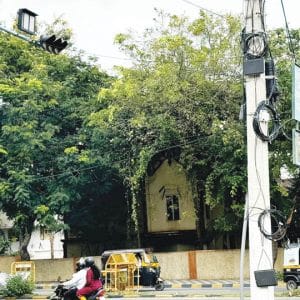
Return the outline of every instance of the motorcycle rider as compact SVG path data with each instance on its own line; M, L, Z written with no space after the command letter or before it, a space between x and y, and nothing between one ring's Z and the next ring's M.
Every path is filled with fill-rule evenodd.
M77 290L81 289L86 285L87 271L88 268L86 267L85 262L83 258L81 258L77 261L76 266L76 272L73 274L71 279L67 281L62 283L63 288L68 290L63 294L64 300L70 300L77 299L76 294Z
M99 268L95 265L94 260L92 257L87 257L85 260L85 266L88 268L86 274L86 283L84 287L80 289L78 289L76 293L77 297L81 300L86 300L86 297L90 295L91 293L95 292L101 288L102 288L102 282L100 279L101 274Z

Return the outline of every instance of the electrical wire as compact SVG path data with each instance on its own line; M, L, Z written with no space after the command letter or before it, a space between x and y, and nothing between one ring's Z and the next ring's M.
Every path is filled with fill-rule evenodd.
M244 36L244 53L246 57L250 59L265 56L268 47L266 46L268 45L267 41L267 37L265 32L256 32L254 33L245 33ZM252 47L255 46L255 48Z
M268 260L271 266L272 265L270 257L264 248L265 241L264 237L268 239L276 240L280 240L284 238L286 231L286 223L283 217L279 220L279 215L282 216L279 211L267 209L267 205L262 186L260 175L257 168L256 152L257 146L257 138L255 141L255 165L258 183L259 183L259 189L255 203L255 204L250 207L247 217L250 221L250 217L251 217L256 204L261 195L263 198L265 209L259 214L258 225L262 234L261 237L261 241L262 249L257 268L258 270L264 255ZM253 118L253 127L256 134L262 140L270 142L276 138L281 127L280 124L279 117L274 106L278 95L275 79L270 83L269 88L268 99L259 103ZM265 48L260 47L256 50L261 50L261 56L266 56L268 53L272 59L272 55L268 46L266 33L254 32L254 25L253 20L256 16L253 15L253 6L250 8L250 2L253 4L253 1L248 1L247 12L247 17L252 19L252 33L249 27L248 29L250 33L248 35L244 35L244 55L250 46L250 40L254 38L255 34L265 42ZM270 134L264 134L260 126L259 117L261 110L267 110L271 116L273 121L273 127ZM271 212L271 220L276 228L275 232L267 232L264 227L264 219L268 220L269 214ZM265 0L259 1L260 7L261 20L263 31L265 31L264 12ZM248 55L247 58L254 58L259 57L258 55ZM255 94L255 102L257 101L256 92ZM255 92L256 90L256 81L255 83ZM245 36L247 40L246 42Z
M255 168L258 184L259 182L259 192L257 195L257 197L253 206L256 206L257 201L258 202L260 194L262 195L264 207L267 207L266 198L264 192L263 186L259 170L257 166L257 156L258 142L256 138L255 140L254 150L255 156ZM255 81L255 104L256 106L258 101L257 90L257 82L258 78L256 78Z
M280 124L280 126L279 131L280 129L283 135L287 140L292 141L292 136L290 136L287 134L285 128L286 130L285 125L288 123L292 121L297 122L293 119L289 119L284 122Z
M240 299L243 300L244 298L244 262L246 243L247 232L248 220L249 200L248 194L247 192L245 197L244 214L242 231L241 245L240 264Z
M265 18L264 14L265 8L265 0L261 0L260 2L259 0L260 10L261 22L264 33L266 31L265 24Z
M278 136L280 127L280 122L279 117L275 109L272 105L267 103L266 101L261 101L257 107L257 108L253 117L253 128L256 134L262 141L266 141L270 143ZM271 117L274 124L271 133L267 134L264 133L261 127L260 115L262 111L267 111L271 113Z
M225 17L225 15L220 14L206 8L200 6L188 0L182 0L182 1L191 5L205 11L209 13L220 17L223 18Z
M285 219L283 215L279 210L273 209L266 209L259 215L258 222L258 226L260 230L260 231L265 238L276 242L277 241L281 240L285 237L287 229L287 224ZM268 231L265 227L265 217L269 217L271 221L271 229ZM272 227L275 228L275 231L272 230Z
M294 61L296 60L296 57L293 44L292 41L289 28L288 25L287 19L284 6L283 1L284 0L281 0L282 11L283 11L285 21L285 25L288 38L289 49L290 51L293 55Z
M253 217L253 220L257 221L257 215L259 216L260 215L261 211L263 211L268 207L267 202L267 198L264 192L263 184L260 172L259 170L261 170L258 166L258 162L259 162L257 157L258 153L257 154L258 144L258 139L255 139L254 145L254 163L255 167L258 186L258 189L256 197L251 205L247 213L247 218L250 223ZM271 260L267 252L265 251L264 246L265 241L263 237L263 235L261 235L261 250L262 248L258 262L257 269L259 269L264 256L265 256L270 265L271 265ZM254 93L255 99L255 106L257 106L258 98L257 83L258 77L255 77L255 95ZM259 205L260 207L257 207L257 204L261 198L263 202ZM259 215L255 211L257 208L260 212ZM261 208L262 205L263 208Z
M26 174L25 178L31 181L35 181L51 179L59 177L71 176L75 174L73 173L78 173L86 171L95 169L103 165L104 164L97 164L89 167L77 168L73 170L66 171L50 175L45 176L27 175ZM201 141L207 139L207 137L201 137L203 138L198 138L190 141L179 144L174 145L159 149L155 152L161 152L174 148L199 142L203 142ZM128 158L124 158L126 159L121 159L113 161L112 164L120 164L120 163L128 161ZM13 182L16 183L16 181Z

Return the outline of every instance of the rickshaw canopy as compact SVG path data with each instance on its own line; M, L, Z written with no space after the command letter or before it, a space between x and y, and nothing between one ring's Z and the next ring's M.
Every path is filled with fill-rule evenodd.
M134 249L128 249L108 250L104 251L101 256L103 265L105 265L107 261L111 255L115 256L116 254L120 255L121 254L134 254L137 260L137 264L141 266L146 266L150 265L153 267L158 267L158 261L156 257L150 252L145 249L141 248L138 248Z
M156 290L162 290L164 287L163 281L160 277L160 266L156 257L151 252L141 248L137 248L133 249L127 249L107 250L103 252L101 256L103 269L102 274L105 280L106 287L111 290L125 290L132 289L136 287L139 288L139 285L148 286L154 286Z

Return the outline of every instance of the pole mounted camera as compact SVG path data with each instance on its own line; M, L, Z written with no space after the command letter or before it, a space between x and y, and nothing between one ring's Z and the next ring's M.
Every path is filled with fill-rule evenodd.
M54 34L50 36L45 36L43 34L40 38L39 43L42 48L49 52L54 54L58 54L67 47L68 44L67 41L63 41L61 38L57 38Z

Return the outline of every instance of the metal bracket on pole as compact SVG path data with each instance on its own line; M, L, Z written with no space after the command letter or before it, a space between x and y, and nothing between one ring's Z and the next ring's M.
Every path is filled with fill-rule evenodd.
M33 44L35 45L37 44L36 41L33 40L24 35L14 32L5 28L1 26L0 27L0 31L2 31L14 36L28 42Z

